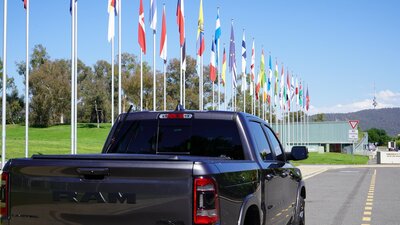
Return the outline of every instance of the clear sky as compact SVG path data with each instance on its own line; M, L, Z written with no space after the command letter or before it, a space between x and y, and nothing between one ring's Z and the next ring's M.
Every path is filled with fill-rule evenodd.
M220 7L220 13L222 33L222 41L229 49L229 42L231 19L234 19L235 38L236 42L237 68L241 73L241 41L243 28L246 32L248 63L247 70L249 71L252 37L256 40L256 68L258 69L262 45L267 56L270 51L273 58L278 60L279 66L283 63L296 76L304 80L309 87L311 102L311 113L328 112L348 112L371 108L375 82L378 107L400 107L400 12L400 1L396 0L303 0L283 0L279 1L265 0L240 1L236 0L203 0L204 10L206 51L204 57L205 64L209 64L212 34L214 35L217 7ZM30 33L30 50L37 44L45 45L52 59L70 58L71 17L69 11L69 0L31 0ZM107 6L108 0L78 0L78 57L88 65L92 65L99 59L110 60L111 47L107 40L107 31L108 19ZM15 62L25 61L25 11L21 0L8 0L8 75L14 77L21 93L25 90L22 81L16 71ZM122 0L122 51L138 55L139 51L137 34L138 22L139 0ZM158 7L157 64L157 69L161 70L162 62L158 56L161 25L162 4L166 3L168 43L168 58L179 58L178 29L176 23L176 10L177 0L157 0ZM187 55L195 56L197 24L199 5L199 0L185 0ZM149 22L150 0L144 0L147 47L148 54L143 58L152 65L153 42ZM3 24L3 4L0 5L1 14L0 23ZM3 34L0 39L3 44Z

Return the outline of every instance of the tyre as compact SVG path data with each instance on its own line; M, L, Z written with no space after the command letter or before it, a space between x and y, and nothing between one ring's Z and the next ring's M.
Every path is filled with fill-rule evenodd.
M300 195L298 205L296 207L296 211L294 220L292 224L293 225L305 225L305 199L301 196Z

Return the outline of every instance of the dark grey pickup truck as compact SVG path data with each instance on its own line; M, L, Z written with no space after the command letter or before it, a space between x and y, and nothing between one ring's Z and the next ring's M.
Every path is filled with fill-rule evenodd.
M306 159L308 154L306 147L294 147L286 154L272 129L266 123L257 117L245 113L212 111L145 112L126 113L119 116L106 141L101 154L79 155L36 155L28 159L10 159L4 167L1 177L1 211L2 225L158 225L190 225L197 224L252 225L270 224L271 225L304 224L306 191L300 171L288 161Z

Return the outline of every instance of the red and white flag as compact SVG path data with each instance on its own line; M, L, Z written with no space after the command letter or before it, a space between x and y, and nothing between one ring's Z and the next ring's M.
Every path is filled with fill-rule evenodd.
M215 43L216 42L212 41L212 45L210 61L210 78L213 83L215 82L216 78L216 62Z
M184 0L178 0L177 7L177 12L176 12L178 28L180 35L180 46L183 47L185 40L185 26L184 9Z
M141 49L144 54L146 54L146 41L145 32L144 15L143 4L142 0L140 0L139 17L138 37L138 41Z
M160 38L160 56L164 61L165 64L167 61L167 36L166 23L166 19L165 6L164 4L162 19L161 40Z

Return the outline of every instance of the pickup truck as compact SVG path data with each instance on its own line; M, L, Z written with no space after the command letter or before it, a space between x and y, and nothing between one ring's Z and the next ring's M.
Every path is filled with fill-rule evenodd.
M84 155L35 155L26 159L10 159L4 166L1 177L1 225L175 225L211 224L218 225L259 225L263 224L284 225L291 224L295 225L304 224L306 189L299 169L295 168L289 161L308 158L307 147L293 147L290 152L285 152L276 135L266 122L255 116L240 112L208 111L179 111L123 113L119 116L111 130L101 153Z

